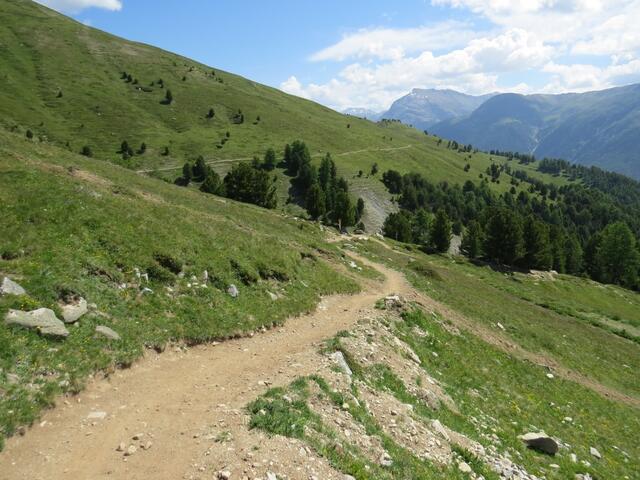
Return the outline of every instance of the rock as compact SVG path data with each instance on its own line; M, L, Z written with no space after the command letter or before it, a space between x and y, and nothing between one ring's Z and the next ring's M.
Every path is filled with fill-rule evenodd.
M401 296L397 295L390 295L386 297L385 296L384 301L385 307L388 309L401 309L405 306L406 302Z
M387 467L388 467L392 466L393 462L393 461L387 452L384 452L381 456L379 460L380 465Z
M231 477L231 472L227 470L222 470L224 471L219 471L217 474L217 478L220 480L229 480Z
M143 445L140 447L144 450L150 450L153 444L151 441L148 441Z
M590 474L586 473L587 474L576 474L574 478L576 479L574 480L592 480L592 478Z
M65 323L74 323L80 319L88 310L87 302L84 298L80 297L76 302L67 304L61 305L62 315Z
M528 447L551 455L555 455L558 450L558 445L556 441L542 432L538 433L528 433L519 437Z
M134 434L132 437L133 440L140 440L144 437L144 433L136 433L138 434Z
M576 454L571 452L570 457L572 463L576 463L578 462L578 458Z
M274 301L278 300L278 296L275 294L269 291L267 292L272 301Z
M124 454L126 456L131 456L136 453L137 449L134 445L130 445L126 450Z
M464 461L460 461L458 464L458 469L463 473L471 473L472 471L471 467L465 462Z
M228 287L227 292L231 297L236 298L239 296L239 291L237 287L233 284L232 284Z
M547 378L552 379L554 378L554 375L552 373L548 373L546 374Z
M126 444L124 442L120 442L117 448L116 447L116 451L120 452L124 452L126 448Z
M110 328L105 326L99 325L100 326L96 326L95 333L103 336L111 340L120 340L121 338L118 333L113 330Z
M343 480L356 480L355 477L354 477L350 475L344 475Z
M10 310L5 317L5 323L8 325L18 325L25 328L31 328L36 329L40 334L56 337L67 337L69 334L62 321L58 319L52 310L45 308L42 308L28 312L17 310Z
M433 419L431 423L432 428L441 436L447 441L450 441L450 438L445 428L438 419Z
M25 289L21 286L7 277L4 278L0 287L0 295L25 295L26 293Z
M342 352L341 351L337 351L330 355L332 359L337 365L346 375L351 376L352 372Z
M107 417L107 413L103 411L93 411L88 414L87 419L92 419L102 420Z
M592 447L590 447L590 451L589 449L590 454L596 458L601 459L602 457L600 453L596 448Z
M267 480L278 480L276 474L272 472L267 472L266 474Z

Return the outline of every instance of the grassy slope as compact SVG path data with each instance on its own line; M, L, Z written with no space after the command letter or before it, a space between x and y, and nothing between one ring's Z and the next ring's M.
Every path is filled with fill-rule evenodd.
M283 321L288 316L312 309L322 293L357 291L357 284L330 268L324 258L341 263L335 249L324 242L318 227L284 218L277 213L176 187L131 172L108 163L89 159L0 131L0 277L8 275L26 287L28 297L0 296L0 319L9 308L57 308L57 301L63 291L79 293L108 317L89 313L65 341L59 343L20 329L0 327L0 437L11 433L17 425L30 423L56 393L77 390L88 373L118 364L128 364L142 353L144 346L161 346L174 339L196 342L225 337ZM160 270L168 278L150 281L153 294L141 294L142 287L118 288L121 283L137 283L134 269L158 269L154 254L168 254L183 264L184 278L180 279ZM97 323L113 327L124 338L120 343L92 338ZM205 268L211 277L207 288L190 288L192 274L201 282ZM233 299L224 291L231 282L240 289L239 299ZM18 384L12 385L7 374L18 374ZM278 301L271 300L268 291L282 296Z
M404 269L412 283L432 297L453 308L467 317L500 333L497 323L501 323L511 339L529 351L547 355L561 364L603 384L640 399L640 389L636 373L640 367L640 346L636 342L620 336L606 326L598 327L591 320L606 318L617 321L621 325L636 325L640 308L640 295L612 286L604 286L592 281L563 275L554 281L539 281L520 274L506 275L486 267L476 267L461 257L455 260L437 255L428 256L414 250L410 254L418 261L411 261L409 256L389 251L374 242L368 242L365 249L379 259ZM424 271L433 271L435 276L426 276L417 272L416 265L425 265Z
M210 161L247 158L273 147L280 151L286 143L298 138L305 140L314 154L333 153L341 173L350 178L360 170L368 172L375 161L382 172L392 167L403 172L418 171L435 181L446 180L452 183L461 183L468 179L476 180L491 162L489 155L475 154L470 161L472 168L467 174L463 169L469 156L438 146L436 138L399 124L378 125L365 120L343 115L317 104L221 71L212 76L210 67L152 47L123 40L83 25L27 0L0 0L0 121L8 128L15 128L23 134L29 128L39 137L60 145L69 142L71 150L78 152L84 145L92 146L95 156L138 169L150 169L177 166L201 154ZM124 139L136 149L144 141L148 147L146 154L123 161L117 150ZM165 92L156 84L149 93L137 89L161 78L172 92L175 100L172 105L161 105ZM120 80L121 71L130 72L139 82L138 86ZM242 125L233 124L230 118L240 108L246 120ZM221 148L217 146L228 130L231 139ZM204 118L210 107L215 109L215 119ZM501 192L509 187L508 182L493 186ZM170 157L161 156L161 149L170 146ZM229 169L229 163L224 162L215 167L221 171ZM544 176L550 182L561 182L565 180ZM536 176L541 176L528 167L521 167ZM382 151L409 145L407 149ZM174 178L178 171L165 174Z

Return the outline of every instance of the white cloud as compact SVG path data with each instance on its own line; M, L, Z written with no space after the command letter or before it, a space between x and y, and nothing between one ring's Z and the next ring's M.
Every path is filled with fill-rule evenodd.
M416 87L452 88L468 93L485 93L498 90L533 93L532 81L538 87L534 90L554 93L600 89L640 81L640 0L431 0L432 6L458 9L469 14L465 21L448 21L422 27L401 29L383 28L363 29L344 36L337 42L313 54L311 60L317 62L351 62L341 68L334 78L323 84L302 84L292 77L280 86L288 92L316 100L338 109L352 106L385 109L394 99ZM490 26L480 30L473 30L477 24Z
M56 10L67 13L77 13L87 8L94 7L114 11L118 11L122 9L122 0L36 0L37 2Z
M370 29L362 29L354 33L346 35L338 42L312 55L310 60L317 61L324 61L328 60L343 61L350 58L375 58L389 60L401 58L406 54L422 50L438 50L462 46L480 34L473 31L469 24L457 21L448 21L434 25L417 28L399 29L384 28Z
M439 55L426 50L415 56L402 56L378 63L352 63L342 69L337 77L324 84L311 84L304 86L293 76L281 84L281 88L289 93L322 102L338 109L354 106L365 106L376 109L386 109L391 102L415 87L453 88L470 93L484 93L497 90L497 81L499 73L541 67L550 61L554 52L531 33L514 28L499 35L473 39L463 48ZM518 90L526 90L526 85L518 85Z

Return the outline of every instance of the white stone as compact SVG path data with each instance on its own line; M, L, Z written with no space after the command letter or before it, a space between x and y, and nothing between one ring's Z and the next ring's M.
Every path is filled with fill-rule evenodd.
M80 319L83 315L87 313L88 309L87 301L83 298L79 298L77 302L68 304L61 305L61 309L63 318L65 323L74 323Z
M4 278L0 287L0 295L25 295L26 293L25 289L21 286L7 277Z

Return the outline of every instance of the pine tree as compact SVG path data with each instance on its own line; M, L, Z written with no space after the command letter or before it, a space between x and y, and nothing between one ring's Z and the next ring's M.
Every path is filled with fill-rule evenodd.
M313 220L316 220L324 215L326 211L325 197L324 192L317 182L314 182L312 186L308 189L305 200L305 203L307 211Z
M223 185L219 175L214 171L208 167L207 168L206 175L204 181L200 187L200 190L203 192L216 195L223 195L224 193Z
M193 179L197 181L201 181L205 180L208 172L208 167L202 155L200 155L196 160L195 164L193 167Z
M446 252L449 250L451 239L451 223L444 209L439 209L436 214L430 233L431 240L431 244L436 251L442 253Z
M263 168L268 171L272 171L276 166L276 153L274 149L270 148L265 152L263 164Z
M173 101L173 96L171 90L167 89L166 92L165 96L164 103L168 105L172 103Z
M210 108L208 112L206 117L209 119L210 119L214 118L215 114L215 112L213 108Z
M419 209L414 214L411 222L412 228L412 236L413 242L427 247L430 238L431 222L431 215L424 209Z
M355 219L356 223L360 221L364 212L365 207L365 203L363 198L358 198L356 205L355 215Z
M339 189L336 194L335 199L335 204L333 212L333 220L335 224L337 224L340 230L344 229L344 228L355 224L355 210L353 206L348 192L343 189Z
M618 284L630 288L638 287L638 277L640 266L640 259L635 238L632 232L625 222L617 222L608 225L602 232L602 239L597 254L599 262L603 269L603 279L605 282Z
M577 275L581 273L583 269L583 252L579 242L575 235L572 235L567 237L565 244L566 273Z
M29 129L28 129L25 134L27 139L33 139L34 135L32 131Z
M468 225L466 230L462 238L461 246L461 250L468 258L473 259L479 258L482 254L483 237L484 237L481 225L476 220L471 220Z
M192 163L187 162L183 165L182 174L182 178L185 184L185 186L187 186L193 178L193 168L191 164Z
M412 230L410 221L408 217L408 212L404 211L389 214L385 220L383 227L383 233L386 237L391 238L397 241L408 243L412 242Z
M553 266L553 258L549 235L549 227L532 216L529 216L524 223L523 231L525 252L523 261L524 266L529 269L548 270Z
M500 263L508 265L513 265L524 255L524 245L522 223L518 215L508 209L501 208L493 210L490 215L486 228L485 233L484 251L489 258Z
M92 157L93 155L92 149L88 146L87 145L83 146L80 153L81 153L81 155L88 157Z

